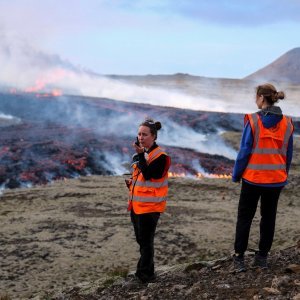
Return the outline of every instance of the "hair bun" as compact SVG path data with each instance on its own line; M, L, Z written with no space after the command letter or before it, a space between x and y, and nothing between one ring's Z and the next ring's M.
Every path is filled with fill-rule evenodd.
M276 98L279 99L284 99L285 97L285 95L283 91L280 91L276 93Z
M160 122L159 121L155 122L155 124L156 130L160 130L162 127Z

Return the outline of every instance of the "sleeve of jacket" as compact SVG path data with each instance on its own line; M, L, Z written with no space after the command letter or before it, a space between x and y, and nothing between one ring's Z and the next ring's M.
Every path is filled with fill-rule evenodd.
M251 122L247 121L244 128L241 140L240 147L234 166L232 176L232 181L235 182L239 182L245 169L246 169L251 153L253 144L253 137L251 128L250 123Z

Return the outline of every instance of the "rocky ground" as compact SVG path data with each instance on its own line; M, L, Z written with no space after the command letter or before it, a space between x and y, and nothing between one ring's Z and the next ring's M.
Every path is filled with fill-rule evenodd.
M124 182L125 176L114 177L104 176L90 176L72 180L58 181L50 185L26 189L6 190L1 197L0 206L0 219L1 225L0 234L1 262L0 284L2 297L6 296L10 299L44 299L52 297L63 290L68 290L80 283L92 283L104 279L110 284L113 280L109 277L114 274L126 274L134 269L139 255L126 207L126 188ZM167 211L162 216L158 226L155 245L156 253L156 265L158 269L164 266L174 266L175 270L178 264L191 263L201 260L207 261L230 255L232 248L237 207L240 185L232 183L229 179L194 179L172 178L170 182L170 197ZM293 175L290 183L283 193L279 204L276 235L273 250L280 250L293 246L299 240L300 200L300 176ZM235 280L243 275L227 280L229 262L224 262L219 270L209 274L209 269L202 267L195 271L179 273L167 279L169 271L162 277L169 285L173 284L175 292L182 288L185 292L193 286L190 276L195 276L201 279L202 273L207 274L206 284L208 290L211 280L208 276L214 277L223 269L223 277L232 289ZM258 232L258 216L255 216L249 246L256 249ZM289 259L279 254L278 258L283 269L290 263L300 264L292 254ZM118 292L114 288L104 291L104 296L113 297ZM118 288L125 295L126 291L121 284ZM137 292L147 290L147 287L139 287ZM269 275L271 281L273 277L271 269ZM264 281L259 284L269 287ZM128 290L128 298L132 294ZM220 295L224 292L221 288Z
M138 249L126 209L127 191L124 181L128 176L91 176L68 180L57 181L47 185L24 189L4 190L0 196L0 299L127 299L291 299L299 299L299 244L300 196L299 137L295 138L295 153L289 185L284 188L279 203L275 238L270 261L270 269L265 272L251 270L241 274L230 274L230 257L233 245L237 206L240 190L240 184L232 183L230 179L205 178L200 179L186 178L171 178L169 199L167 210L161 217L158 225L155 243L155 260L158 276L157 281L146 285L133 285L122 277L134 271L138 257ZM248 247L257 249L259 214L258 210L253 223ZM235 132L226 138L232 141L240 139ZM251 254L247 257L250 263Z
M75 300L112 299L164 299L162 300L171 299L240 299L293 299L295 300L300 299L300 240L297 245L283 250L273 252L269 259L270 266L268 270L255 269L250 267L246 272L236 273L232 271L230 257L208 262L202 261L198 261L188 264L183 264L167 268L160 267L157 271L157 277L153 282L146 284L138 283L132 280L130 276L125 279L117 275L97 281L92 284L81 284L57 295L51 299L60 300L71 299ZM251 266L252 255L250 253L246 258L246 262Z

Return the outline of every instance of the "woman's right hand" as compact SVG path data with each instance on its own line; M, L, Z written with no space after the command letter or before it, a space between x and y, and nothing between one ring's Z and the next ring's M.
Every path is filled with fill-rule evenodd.
M130 189L130 187L132 183L132 179L125 179L125 182L128 189Z
M142 146L135 144L137 143L134 143L132 144L135 149L136 153L143 153L144 151L144 147L140 147Z

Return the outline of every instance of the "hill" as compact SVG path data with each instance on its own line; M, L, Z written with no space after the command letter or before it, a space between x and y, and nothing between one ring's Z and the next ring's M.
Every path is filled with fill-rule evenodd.
M287 52L281 56L273 62L259 70L255 72L244 78L247 80L264 81L287 82L293 84L300 84L300 47L291 50Z

